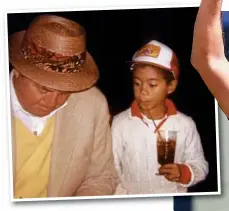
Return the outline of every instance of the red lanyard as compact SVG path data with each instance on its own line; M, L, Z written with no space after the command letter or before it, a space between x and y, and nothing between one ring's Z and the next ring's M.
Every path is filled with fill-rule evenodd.
M161 121L157 126L153 120L155 127L154 133L156 133L159 129L163 125L170 115L174 115L177 114L177 110L174 104L171 100L167 99L166 100L167 114L166 118ZM147 123L146 124L143 120L143 117L138 106L136 101L134 101L131 106L131 115L139 118L148 126Z
M154 124L155 128L154 133L156 133L158 131L168 118L168 116L162 120L157 126L154 121L155 120L152 120Z

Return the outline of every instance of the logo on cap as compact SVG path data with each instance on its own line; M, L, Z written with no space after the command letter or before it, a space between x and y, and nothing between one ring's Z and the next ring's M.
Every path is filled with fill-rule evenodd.
M154 57L152 58L157 58L159 55L161 49L160 46L155 45L151 44L147 44L149 45L146 45L141 49L137 52L136 57L145 56Z

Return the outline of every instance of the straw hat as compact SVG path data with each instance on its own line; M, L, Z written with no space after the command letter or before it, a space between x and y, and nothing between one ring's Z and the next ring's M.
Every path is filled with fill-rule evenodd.
M164 70L167 70L172 72L175 78L178 78L180 72L178 59L174 51L170 48L164 44L156 40L152 40L146 44L137 51L132 58L131 64L132 64L131 68L133 68L135 63L141 63L159 67Z
M23 75L41 85L58 90L65 91L81 91L91 87L97 82L99 75L97 66L92 57L86 50L86 40L84 28L75 22L62 17L51 15L41 15L32 22L27 30L18 32L12 35L9 39L9 56L10 62L16 70L20 72Z

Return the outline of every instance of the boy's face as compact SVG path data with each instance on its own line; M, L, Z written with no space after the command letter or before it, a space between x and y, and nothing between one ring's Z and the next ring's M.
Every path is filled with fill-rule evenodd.
M135 99L142 110L150 110L155 108L165 103L165 99L166 99L168 95L175 91L177 83L176 79L172 81L168 84L165 79L163 75L158 67L148 66L139 66L134 70L133 75L133 87Z

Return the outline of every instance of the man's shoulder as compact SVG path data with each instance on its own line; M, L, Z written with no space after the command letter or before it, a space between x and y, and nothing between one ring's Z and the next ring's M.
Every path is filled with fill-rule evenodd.
M71 100L74 101L78 101L79 103L79 99L82 102L89 103L90 106L90 104L99 103L107 103L107 100L105 96L102 91L98 88L97 87L93 87L91 88L81 92L75 93L71 95Z

